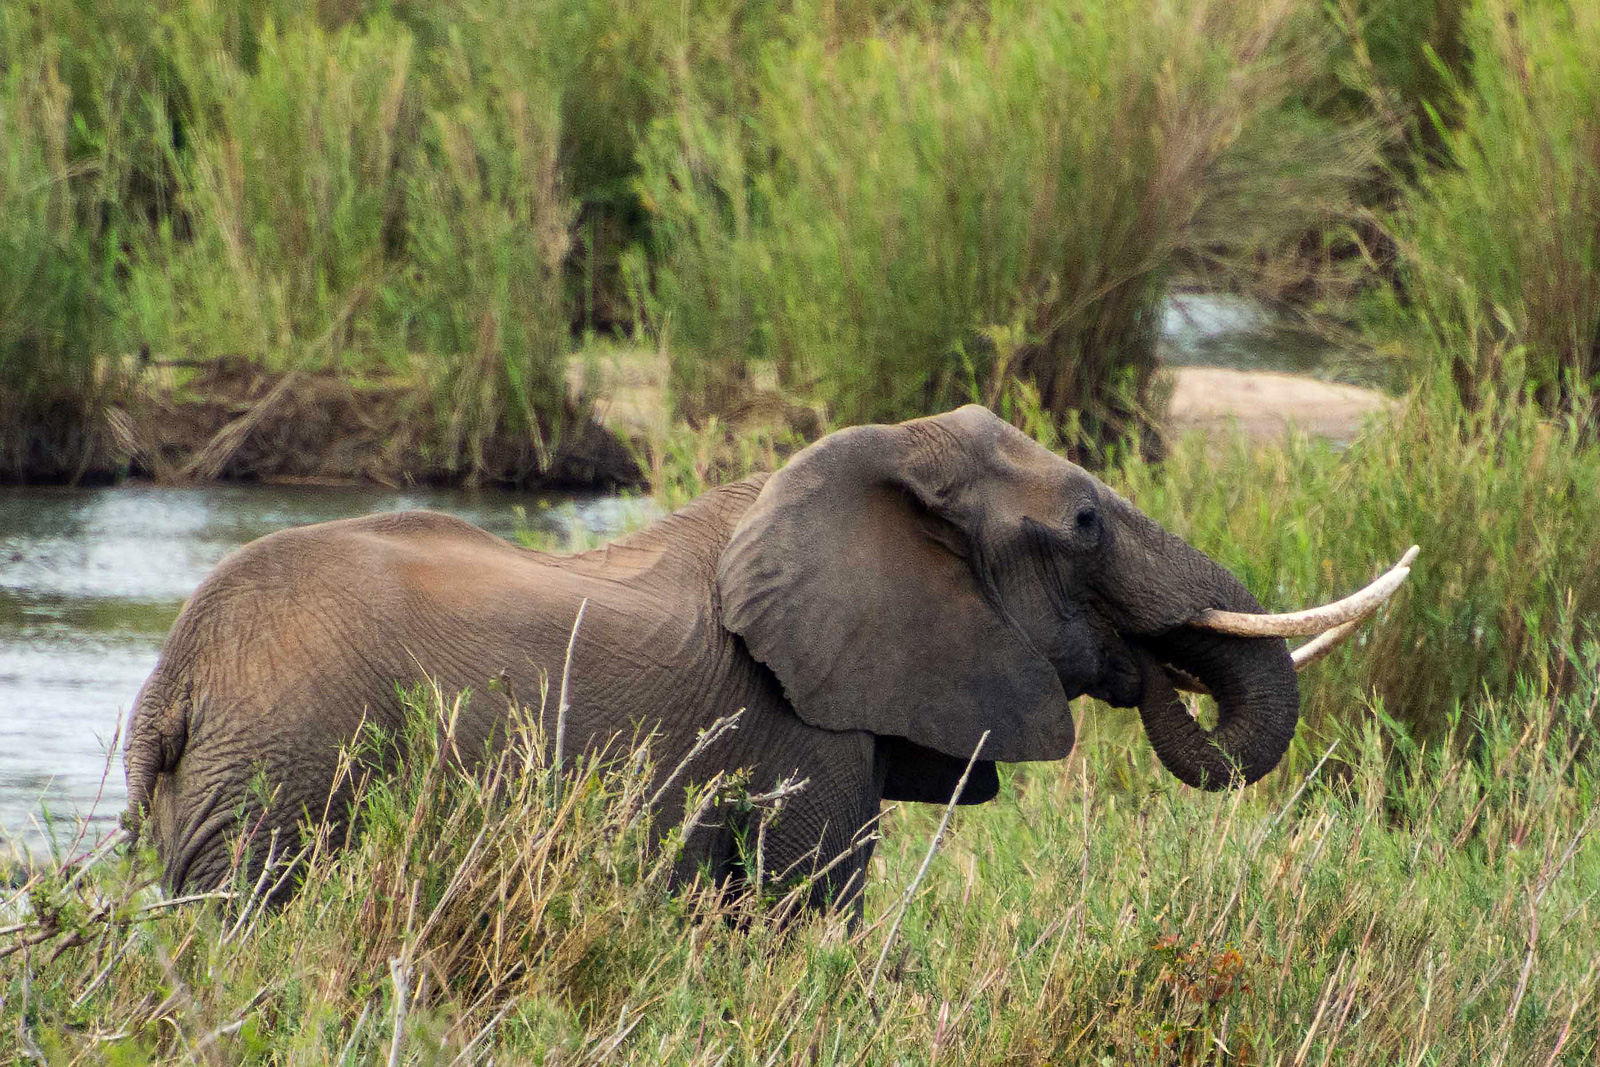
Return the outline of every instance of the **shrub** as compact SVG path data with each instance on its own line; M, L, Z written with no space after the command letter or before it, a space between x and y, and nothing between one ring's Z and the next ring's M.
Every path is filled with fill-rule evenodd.
M1584 4L1511 5L1497 0L1480 0L1468 18L1472 91L1460 98L1460 127L1439 132L1451 165L1423 171L1388 222L1402 256L1401 293L1390 301L1389 314L1402 328L1419 334L1470 406L1527 392L1549 413L1582 411L1600 370L1600 61L1600 15Z
M671 118L659 119L644 152L642 183L663 249L656 319L673 354L680 399L692 399L706 383L742 381L750 358L773 360L781 381L819 396L839 421L892 420L979 398L994 403L1014 379L1033 383L1058 425L1079 419L1090 440L1116 437L1141 419L1154 361L1159 305L1181 253L1221 256L1233 234L1215 211L1249 202L1251 167L1233 169L1227 197L1210 183L1242 131L1278 108L1297 67L1284 42L1302 25L1283 4L1218 5L1195 0L1147 8L1107 2L1001 5L943 30L897 30L843 43L813 34L767 48L753 72L748 114L685 77ZM1284 203L1306 193L1292 181L1268 187ZM1277 229L1250 242L1284 239Z
M1466 74L1469 57L1464 26L1471 0L1338 0L1325 8L1341 42L1329 62L1329 76L1340 85L1330 103L1347 112L1370 115L1387 125L1396 147L1421 147L1436 164L1441 134L1458 116L1461 81Z
M106 398L117 395L124 369L117 361L100 358L113 316L109 300L121 232L119 188L126 176L123 144L112 130L87 136L77 117L86 106L69 85L74 50L62 43L67 31L42 11L11 6L0 12L0 403L0 481L31 478L69 479L82 472L104 449L101 415ZM109 113L129 103L109 93L90 93L87 102Z

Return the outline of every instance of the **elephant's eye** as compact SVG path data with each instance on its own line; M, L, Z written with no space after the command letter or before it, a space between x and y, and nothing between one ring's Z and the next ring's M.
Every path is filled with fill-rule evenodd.
M1078 531L1088 532L1093 530L1098 520L1096 509L1090 505L1083 505L1076 511L1075 522Z

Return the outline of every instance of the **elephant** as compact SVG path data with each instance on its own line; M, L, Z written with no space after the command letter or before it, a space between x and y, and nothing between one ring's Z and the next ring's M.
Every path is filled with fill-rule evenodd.
M241 829L295 831L306 814L348 819L349 795L331 795L341 754L365 721L399 731L402 686L431 679L446 691L483 690L492 678L523 694L569 671L570 693L564 724L571 752L653 729L661 774L693 752L691 775L746 768L751 789L804 779L765 838L764 873L817 872L806 903L821 908L857 898L871 853L871 827L885 801L980 804L998 795L997 762L1060 760L1074 745L1072 699L1085 695L1138 711L1158 760L1184 783L1210 790L1255 782L1279 764L1298 721L1297 664L1281 634L1349 630L1373 605L1312 610L1279 630L1232 573L1161 527L1105 484L978 405L930 417L837 430L803 449L778 470L713 489L651 526L597 550L564 556L518 547L451 516L429 512L382 513L278 531L237 550L212 571L185 605L133 707L124 755L130 807L124 824L153 836L170 893L211 889L226 879ZM729 810L699 827L679 862L723 880L746 876L738 851L739 813ZM462 751L480 751L506 722L507 701L473 699L455 726ZM1218 725L1203 730L1177 695L1183 682L1215 694ZM695 748L706 725L738 710L739 727ZM668 790L659 803L663 820L682 814L682 790ZM273 788L270 804L251 783L263 772Z

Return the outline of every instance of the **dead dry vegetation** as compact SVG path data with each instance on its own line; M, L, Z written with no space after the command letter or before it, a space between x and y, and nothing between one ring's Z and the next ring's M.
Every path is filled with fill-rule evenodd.
M1541 716L1522 731L1496 730L1473 757L1449 745L1388 750L1376 726L1277 788L1212 799L1177 786L1129 740L1133 724L1097 714L1073 758L1008 773L999 803L955 813L905 807L887 813L861 921L828 914L785 924L805 886L780 882L730 896L706 887L667 891L674 845L729 806L767 805L733 776L694 787L687 820L652 844L648 746L554 775L535 729L474 776L446 757L452 701L438 693L420 695L410 736L418 754L402 775L367 792L363 838L334 860L315 841L302 892L280 911L261 907L272 878L178 901L152 895L149 855L48 867L0 899L0 1023L17 1056L55 1063L779 1063L1532 1064L1592 1062L1600 1027L1593 888L1600 871L1592 772L1577 754L1594 740L1597 682L1591 650L1573 698L1530 687L1517 696Z

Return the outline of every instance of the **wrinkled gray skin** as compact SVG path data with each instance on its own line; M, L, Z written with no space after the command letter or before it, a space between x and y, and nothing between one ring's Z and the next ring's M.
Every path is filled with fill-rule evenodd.
M462 751L477 752L504 721L506 701L484 691L491 678L536 704L542 671L556 685L580 601L590 600L571 661L569 751L655 727L662 774L677 764L709 722L744 707L738 728L698 757L691 776L747 766L755 791L795 774L810 781L766 833L766 873L812 869L845 851L887 800L947 802L982 733L990 733L961 802L982 803L997 793L994 761L1058 760L1074 743L1068 700L1085 693L1122 706L1139 705L1154 751L1180 780L1209 788L1256 780L1275 766L1291 739L1299 712L1296 679L1284 641L1215 635L1185 625L1204 609L1262 610L1231 574L1162 529L1103 484L977 406L935 417L838 431L799 453L781 471L714 490L656 525L601 550L565 557L518 548L459 520L435 513L382 514L278 532L236 551L209 576L185 607L137 701L125 754L131 822L148 821L173 892L209 888L225 878L243 810L258 863L270 830L292 832L303 815L344 817L345 795L328 800L339 752L365 717L393 731L401 724L397 687L433 676L446 691L478 691L457 727ZM737 876L735 816L724 813L694 835L682 870L706 864L720 877ZM1162 662L1198 676L1219 698L1219 726L1207 735L1177 701ZM812 903L849 900L859 891L870 842L819 880ZM250 781L259 770L279 791L265 812ZM680 814L682 791L673 788L663 819Z

